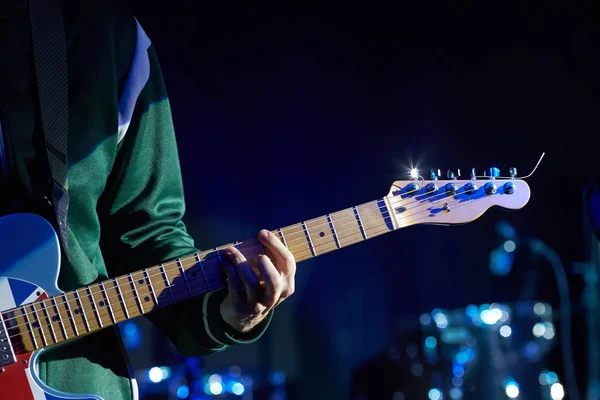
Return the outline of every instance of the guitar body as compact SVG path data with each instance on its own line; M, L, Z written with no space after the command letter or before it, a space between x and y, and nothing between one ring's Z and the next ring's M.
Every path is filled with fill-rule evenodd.
M4 314L6 310L33 302L63 292L56 286L60 265L60 250L58 238L52 226L42 217L32 214L13 214L0 218L0 311L5 319L8 336L12 335L10 315ZM96 395L62 393L50 388L41 381L37 374L39 357L43 350L16 355L16 363L2 366L3 372L0 372L0 400L61 400L65 399L92 400L104 400Z

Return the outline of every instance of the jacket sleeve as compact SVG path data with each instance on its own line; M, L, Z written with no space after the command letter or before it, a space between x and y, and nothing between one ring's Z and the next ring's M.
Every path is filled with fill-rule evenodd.
M198 251L182 220L185 210L184 194L176 141L169 103L162 74L156 52L137 21L137 42L135 52L119 103L119 123L117 156L102 199L104 205L102 249L111 274L126 273L194 253ZM229 346L254 342L259 339L269 324L272 313L252 331L243 335L235 331L224 322L220 314L220 305L226 294L226 287L148 314L148 318L167 335L181 354L190 356L205 355L224 350Z

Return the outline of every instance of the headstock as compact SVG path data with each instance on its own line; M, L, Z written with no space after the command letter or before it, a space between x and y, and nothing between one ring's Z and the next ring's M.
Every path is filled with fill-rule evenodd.
M473 168L470 179L459 179L461 170L447 170L446 180L440 180L440 170L431 170L427 180L413 173L413 179L395 181L386 197L397 227L402 227L419 224L433 224L444 225L465 224L478 218L493 205L508 209L520 209L526 205L530 197L530 189L527 183L523 180L516 178L516 169L510 168L510 177L499 177L500 173L497 168L489 168L483 177L478 177Z

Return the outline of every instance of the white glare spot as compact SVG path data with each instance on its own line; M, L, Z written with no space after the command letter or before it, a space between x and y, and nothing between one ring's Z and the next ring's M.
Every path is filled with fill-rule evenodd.
M534 305L534 313L539 316L543 315L545 312L546 308L544 304L540 302L539 302Z
M219 382L214 382L210 384L210 392L215 395L218 395L222 393L223 391L223 385Z
M512 252L516 249L516 245L514 241L510 240L506 240L504 244L504 250L507 252Z
M438 389L431 389L428 394L429 399L432 400L438 400L442 399L442 392Z
M501 327L499 331L501 336L505 337L505 338L510 336L512 332L512 331L510 327L511 326L505 325Z
M518 386L514 383L510 383L505 387L506 395L510 398L517 398L519 395L519 390Z
M532 329L534 336L538 337L542 337L544 334L546 330L544 324L540 323L536 323Z
M160 382L163 378L163 371L158 367L154 367L150 369L148 373L148 377L152 382L156 383Z
M553 400L562 400L564 396L564 390L563 386L559 383L555 383L553 384L552 384L550 393Z
M438 313L434 316L434 320L439 329L443 329L447 327L448 326L448 322L447 318L442 312Z
M417 179L419 175L418 169L416 168L412 168L410 171L410 175L412 179Z
M553 338L555 334L554 332L554 328L552 323L546 323L544 324L545 330L543 336L544 338L549 340Z
M502 311L498 308L492 308L494 309L485 310L481 311L480 316L481 319L484 323L488 325L492 325L498 322L502 316Z

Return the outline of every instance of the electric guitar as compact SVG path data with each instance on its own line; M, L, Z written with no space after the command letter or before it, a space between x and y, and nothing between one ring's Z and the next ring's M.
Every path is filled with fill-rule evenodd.
M221 250L234 245L249 259L264 251L257 239L239 241L97 283L65 293L56 287L61 255L57 234L46 220L33 214L11 214L0 219L0 400L57 400L61 399L104 400L93 394L72 394L59 392L45 385L37 375L39 355L45 350L152 311L222 287L226 284L220 274ZM294 255L297 263L395 230L419 224L455 225L468 223L478 218L493 205L509 209L521 209L530 199L530 188L524 180L514 177L514 172L510 178L489 177L482 179L459 180L450 174L448 180L418 178L394 182L388 194L376 200L272 231Z

